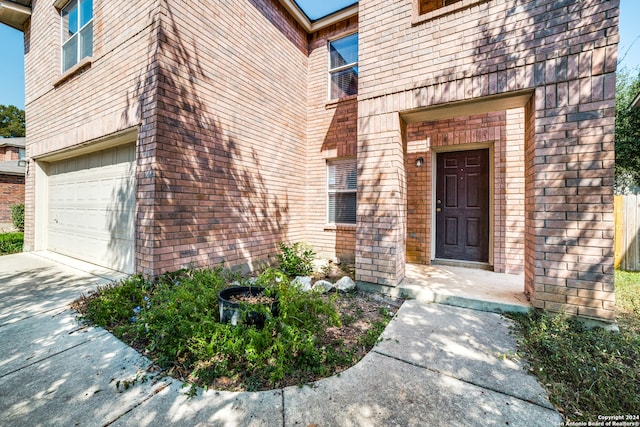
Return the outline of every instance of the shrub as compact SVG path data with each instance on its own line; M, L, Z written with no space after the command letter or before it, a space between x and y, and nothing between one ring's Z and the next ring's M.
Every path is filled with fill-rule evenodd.
M336 348L318 345L318 338L328 327L340 325L339 315L334 305L337 294L327 299L316 292L304 292L295 286L291 286L288 277L278 270L268 269L256 280L255 285L265 287L268 295L277 295L279 306L279 316L268 316L262 329L241 323L236 326L219 323L218 292L226 287L233 278L229 272L219 269L185 270L166 274L152 281L139 276L133 276L115 285L102 288L88 300L82 311L89 320L112 331L116 336L147 354L161 367L198 385L215 386L219 378L231 378L247 390L253 390L278 387L286 376L299 377L302 372L324 375L329 374L337 366L343 366L351 360L348 352Z
M10 233L0 234L0 255L4 255L22 252L24 235L21 231L17 233Z
M313 269L312 264L315 254L310 247L299 242L296 242L289 246L284 243L280 243L279 245L281 252L277 256L280 262L280 270L288 276L292 278L298 276L305 276L311 273Z
M11 216L14 227L20 231L24 231L24 222L25 208L24 204L14 204L10 206L11 210Z

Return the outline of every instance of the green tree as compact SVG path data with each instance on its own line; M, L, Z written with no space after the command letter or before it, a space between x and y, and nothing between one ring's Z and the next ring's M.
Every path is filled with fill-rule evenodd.
M640 69L630 70L624 67L618 70L616 85L616 105L615 138L616 162L615 166L616 184L616 192L623 193L633 186L640 186L640 108L630 108L630 104L640 92Z
M5 137L25 137L25 112L17 107L12 105L7 106L3 105L0 105L0 136Z

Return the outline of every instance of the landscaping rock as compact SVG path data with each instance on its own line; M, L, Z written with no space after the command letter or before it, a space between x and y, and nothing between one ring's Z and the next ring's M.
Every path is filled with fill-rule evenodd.
M346 276L341 278L338 282L336 282L335 286L339 291L348 292L352 291L356 289L356 284L350 277Z
M312 278L308 276L297 276L291 283L292 285L296 285L300 286L301 290L306 292L311 291L312 287L311 284Z
M325 259L314 259L312 262L314 272L323 272L329 268L329 264L330 264L329 260Z
M330 259L330 263L337 265L340 265L341 263L341 261L339 257L334 257Z
M325 280L320 280L316 282L315 282L312 287L313 290L319 291L322 293L326 293L334 289L334 284Z

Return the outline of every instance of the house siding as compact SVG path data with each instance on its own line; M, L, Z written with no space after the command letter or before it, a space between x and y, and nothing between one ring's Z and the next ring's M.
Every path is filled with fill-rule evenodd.
M434 150L460 149L470 144L485 144L481 147L491 148L493 155L491 164L493 204L492 233L493 251L490 259L494 271L502 273L523 274L524 248L524 109L516 109L463 117L459 117L433 122L412 123L407 126L407 153L405 167L407 171L407 262L427 264L432 260L431 249L435 236L431 226L433 201L432 192L434 176L432 169ZM425 164L419 167L414 164L421 156Z
M12 223L11 209L11 205L24 203L25 193L25 180L24 176L12 175L8 175L0 173L0 223Z
M36 218L36 165L34 160L55 152L80 146L128 129L140 129L144 136L153 125L153 85L157 78L155 74L157 45L154 41L158 28L160 7L153 0L144 0L139 2L115 1L94 3L94 50L90 67L76 72L72 70L63 76L60 63L60 14L51 3L34 2L32 16L25 30L25 108L27 123L26 153L31 162L26 179L25 222L25 250L44 249L42 238L36 242L36 222L42 223L43 219ZM145 177L153 167L141 160L144 156L138 151L138 174ZM47 161L38 161L38 166L46 172ZM47 186L41 181L38 185Z
M614 318L613 277L613 142L618 0L499 0L463 1L421 16L418 1L362 0L357 15L308 35L277 0L250 0L235 2L183 2L152 0L132 3L118 0L94 3L94 54L88 66L60 74L60 17L53 5L36 2L25 33L27 148L31 172L27 175L25 250L38 249L36 195L44 184L35 177L46 178L47 156L65 149L93 144L124 131L134 130L137 140L135 255L136 272L153 275L185 266L229 265L249 269L273 256L280 241L307 241L319 255L355 259L357 281L395 287L404 279L406 262L430 263L434 232L431 228L432 157L440 150L481 145L492 148L493 204L491 265L497 272L524 273L524 289L535 307L607 320ZM327 160L356 157L358 170L356 226L326 224ZM358 31L359 35L359 95L328 101L327 41ZM425 166L417 170L415 158L425 157Z
M610 303L613 299L613 149L615 78L618 35L618 1L518 1L496 0L457 10L426 22L412 24L417 12L410 1L396 3L392 9L380 0L360 1L360 78L358 115L358 163L361 173L356 254L357 280L396 286L404 276L406 222L403 213L405 191L401 113L453 102L478 100L495 95L530 91L533 101L525 110L525 233L527 240L524 255L526 289L535 307L612 320L615 314Z
M357 135L357 96L352 96L338 100L329 100L328 87L328 42L357 31L358 27L358 17L354 17L309 35L309 69L308 102L307 147L306 230L307 240L312 243L315 251L322 257L338 257L353 262L355 251L355 226L327 224L327 160L356 157Z
M250 269L276 252L278 242L305 240L305 220L307 65L306 35L277 2L267 0L244 2L167 2L159 36L159 55L154 166L154 180L143 197L150 201L141 218L145 223L140 229L138 246L144 249L138 264L144 273L153 274L190 265L203 266L223 263Z

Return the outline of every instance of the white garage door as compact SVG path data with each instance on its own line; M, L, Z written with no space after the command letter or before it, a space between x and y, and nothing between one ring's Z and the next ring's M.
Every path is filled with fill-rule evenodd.
M113 148L52 163L48 167L49 182L48 195L47 246L49 250L123 272L134 273L134 226L135 204L135 146L131 144Z

